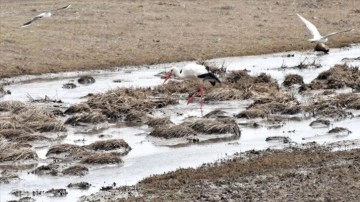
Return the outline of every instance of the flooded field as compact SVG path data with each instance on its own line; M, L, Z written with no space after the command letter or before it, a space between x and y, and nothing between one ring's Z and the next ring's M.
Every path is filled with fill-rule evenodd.
M339 88L314 88L315 84L310 85L319 74L328 70L336 65L344 65L355 72L360 65L360 45L354 45L342 49L332 49L328 55L319 55L313 52L290 52L265 55L214 59L205 61L213 66L226 68L226 72L221 73L220 78L223 82L230 72L244 70L252 78L259 78L264 73L276 81L268 85L277 85L275 93L267 93L267 89L253 90L255 84L248 85L241 95L234 93L234 98L219 98L216 89L211 90L211 86L206 87L203 110L199 110L199 99L188 105L186 99L188 92L168 93L172 98L159 95L155 91L164 92L160 89L163 84L162 73L169 70L174 64L180 67L190 62L133 67L117 68L110 71L73 72L35 76L26 76L3 79L4 89L12 92L3 96L0 101L19 101L35 107L64 112L72 106L81 103L88 103L93 113L102 113L108 120L89 123L72 123L66 125L66 131L44 132L50 140L32 141L29 148L36 153L37 157L29 160L0 161L0 176L10 182L0 182L0 201L17 200L24 196L30 196L39 201L65 201L77 201L80 196L92 194L107 186L133 185L148 176L175 170L179 168L195 167L229 157L236 153L254 149L279 148L314 141L320 144L327 144L344 140L359 140L360 128L358 124L360 120L359 100L360 88L347 83ZM198 134L175 138L161 138L150 135L155 128L148 124L149 119L166 118L170 121L168 127L188 122L196 122L216 110L221 110L221 114L209 115L211 120L218 121L217 124L230 124L231 129L222 134L201 132L193 128ZM76 164L66 154L64 158L55 151L52 157L49 152L54 146L67 144L81 153L88 154L92 144L102 140L123 139L132 150L125 152L117 148L113 151L122 158L114 163L86 163L83 158L75 155ZM156 100L155 105L145 109L146 113L131 117L128 111L134 108L142 109L143 105L127 105L125 118L114 114L108 115L108 109L115 106L111 103L105 108L101 107L109 102L104 98L115 94L114 99L123 95L117 88L126 88L136 93L144 93L149 100ZM251 108L252 104L277 96L283 93L281 104L294 103L300 109L294 113L271 112L253 117L243 112ZM301 85L284 86L285 78L291 74L300 75L307 86L307 90L299 92ZM85 164L88 171L79 175L65 175L64 170L70 166ZM51 164L57 165L57 174L38 174L33 170ZM66 187L71 183L86 182L92 185L87 189L75 189ZM85 75L90 75L95 79L95 83L87 84L80 84L78 78ZM52 188L66 189L67 194L59 196L50 192L44 193ZM226 81L216 88L221 91L235 92ZM68 121L70 117L76 118L74 114L66 114L55 118L62 123ZM322 112L327 101L326 108L337 109L331 117ZM310 126L313 121L322 119L329 121L322 125ZM0 149L8 144L9 140L1 136ZM133 90L140 87L149 88L153 93ZM16 190L29 191L20 196L10 193ZM354 98L343 103L341 94ZM171 103L160 107L158 103L170 99ZM222 122L223 118L234 120L235 126L228 122ZM177 82L169 82L163 86L181 85ZM64 84L73 84L75 88L68 89ZM236 133L236 126L241 130L241 136ZM249 91L249 98L241 97ZM123 94L132 94L125 90ZM349 145L355 148L359 144ZM107 95L100 95L108 91ZM103 153L110 153L106 149ZM261 111L261 108L253 108Z

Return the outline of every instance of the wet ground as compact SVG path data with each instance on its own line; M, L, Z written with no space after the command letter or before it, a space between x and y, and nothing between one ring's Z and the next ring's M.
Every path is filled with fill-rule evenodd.
M293 115L293 119L288 118L282 121L268 122L260 118L251 120L241 119L235 120L241 130L241 137L230 140L180 146L188 141L181 139L175 139L165 140L147 136L152 131L147 125L125 126L112 123L102 123L77 127L68 126L68 132L60 132L56 135L66 137L58 141L33 144L33 148L37 153L39 160L32 166L17 173L19 179L13 180L9 183L1 183L0 200L3 201L20 198L9 193L15 190L40 191L46 191L52 188L67 189L66 201L75 201L81 196L97 192L100 188L112 185L132 185L148 176L175 170L179 168L194 167L230 156L235 153L248 151L253 149L282 148L290 145L315 141L319 144L327 144L344 140L358 140L360 135L359 120L360 110L348 110L354 116L338 120L331 120L332 125L315 128L308 125L316 118ZM69 73L49 74L38 76L24 76L2 80L5 89L11 91L11 95L4 95L0 101L15 100L25 102L33 100L47 98L51 100L61 100L62 103L32 103L33 105L51 108L56 104L59 109L64 110L74 104L86 101L88 93L101 93L119 87L151 87L162 85L163 80L157 74L167 70L173 65L183 66L186 62L173 64L165 64L149 66L121 68L108 71L74 72ZM313 52L292 52L255 56L213 59L207 62L219 67L223 65L228 71L239 70L248 70L250 75L257 76L263 73L269 74L281 85L284 79L287 74L297 74L302 76L305 83L310 83L320 73L329 69L337 64L346 64L351 67L360 66L360 46L354 45L343 49L332 49L329 55L319 55ZM89 173L83 176L64 176L38 175L28 172L42 165L48 165L52 159L47 158L46 154L52 145L65 143L83 146L100 140L120 138L126 141L132 149L128 154L122 157L123 163L108 165L89 165ZM210 101L205 103L202 113L197 102L187 105L185 97L180 97L179 104L167 106L153 111L152 114L157 117L169 117L174 124L179 124L190 117L199 117L216 109L222 109L228 117L245 110L254 100L226 101ZM299 95L295 90L294 95L299 102L306 103L323 92L321 90ZM92 75L97 82L88 85L78 84L77 79L82 75ZM91 184L90 188L86 190L70 189L66 185L78 182L87 182ZM63 201L64 197L49 197L49 194L33 196L40 201ZM342 127L348 129L352 133L343 133L329 134L329 130L336 127ZM273 141L264 141L269 137L275 136L288 137L290 141L277 140ZM351 88L334 89L334 94L354 92ZM65 83L74 83L77 87L73 89L62 88ZM20 166L22 162L14 162L12 166ZM6 171L6 161L0 169ZM308 66L304 69L298 68L300 64ZM252 123L260 124L260 127L253 127Z

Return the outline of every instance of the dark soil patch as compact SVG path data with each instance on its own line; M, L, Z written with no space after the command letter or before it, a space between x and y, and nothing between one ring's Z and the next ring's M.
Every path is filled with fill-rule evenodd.
M344 132L350 134L348 133L353 133L351 131L345 128L341 127L336 127L328 131L328 133L337 133Z
M77 81L79 82L77 83L84 84L90 84L95 83L95 79L91 76L87 75L83 76L81 76Z
M53 189L55 188L51 189L45 192L47 195L54 197L65 197L68 193L66 189Z

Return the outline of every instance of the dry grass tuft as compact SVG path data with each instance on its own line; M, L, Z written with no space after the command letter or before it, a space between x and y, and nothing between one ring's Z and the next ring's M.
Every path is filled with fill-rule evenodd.
M240 90L233 88L229 88L228 86L224 88L215 88L208 93L205 94L204 99L204 100L209 101L220 101L233 100L237 100L244 99L244 92Z
M283 83L284 86L287 87L291 86L295 84L303 85L304 83L302 76L295 74L288 74L290 75L286 75Z
M41 175L49 175L56 176L58 175L58 171L59 165L55 164L51 164L47 165L43 165L38 167L34 170L34 174Z
M19 144L8 144L6 145L2 145L2 147L0 147L0 162L10 161L15 162L15 161L34 160L38 158L38 157L35 151L33 151L30 147L29 149L29 145Z
M105 115L113 121L122 120L134 109L140 112L145 113L150 111L156 108L161 108L165 106L178 103L177 99L172 98L171 96L166 94L164 97L155 97L151 95L158 95L155 90L150 89L152 88L138 88L134 89L130 88L117 88L119 89L111 90L103 94L96 94L89 98L87 102L92 109L100 109L104 115Z
M82 158L82 154L86 154L87 152L85 149L85 148L75 145L67 144L58 144L60 145L55 145L51 147L48 151L46 155L48 157L71 157L75 159L79 159Z
M76 114L69 118L65 121L65 124L74 125L72 126L81 125L81 123L90 123L94 124L101 123L107 121L107 120L106 116L99 112L93 112L89 113L86 113Z
M259 117L261 118L265 118L268 114L265 110L261 109L256 109L256 108L254 109L247 109L243 111L236 115L237 118L244 118L248 119L259 118Z
M341 88L348 87L356 89L358 86L360 82L360 72L357 67L350 67L346 65L337 65L332 68L319 74L318 77L309 84L308 87L313 90L322 89L337 89Z
M91 110L90 106L88 104L84 103L78 103L80 104L75 104L71 106L67 109L66 109L64 113L67 114L71 114L85 112L90 112Z
M67 168L62 171L62 174L66 175L77 176L83 176L89 173L89 169L87 167L80 165L75 165L77 166L72 166Z
M11 111L16 112L20 110L25 108L26 106L23 102L17 101L1 101L0 104L0 111Z
M122 139L111 139L113 140L109 140L97 141L89 145L85 146L86 148L97 151L99 150L106 151L121 149L124 149L125 152L123 153L128 153L131 149L127 142L126 142Z
M1 131L0 129L0 136L1 136L7 139L12 141L17 139L18 138L29 135L30 134L26 131L22 129L14 129L16 128L8 129L3 129L3 127L0 127Z
M78 80L77 79L78 83L83 84L90 84L95 83L95 79L91 76L87 75L83 75L85 76L81 76Z
M195 131L200 133L207 134L220 134L231 133L236 135L234 136L240 136L241 132L237 124L234 119L221 119L217 120L205 119L200 119L193 122L188 122L184 124L187 125Z
M81 161L81 163L88 164L114 164L121 163L123 162L121 158L120 158L118 154L108 153L93 153L95 154L90 154L84 157Z
M327 98L323 99L321 99L308 105L302 106L302 110L308 113L310 113L314 116L320 116L338 119L339 120L346 118L353 117L351 113L346 111L346 109L360 109L360 95L348 93L349 94L340 94L334 97Z
M154 130L150 132L150 136L163 138L167 139L174 138L179 138L189 136L193 136L197 134L195 131L188 126L183 124L179 124L181 125L170 126L172 127L165 126L161 126L154 128Z
M227 117L226 114L226 112L222 110L218 109L216 109L212 111L203 116L205 118L223 118Z
M150 119L146 121L145 124L146 124L151 127L155 127L160 126L173 124L170 119L169 117L163 117L159 118L148 118Z

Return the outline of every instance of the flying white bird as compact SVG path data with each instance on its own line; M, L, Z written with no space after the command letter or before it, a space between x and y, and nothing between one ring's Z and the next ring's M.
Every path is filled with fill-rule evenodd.
M68 8L72 5L70 4L68 5L67 5L63 7L56 9L41 13L38 15L34 17L29 21L23 24L22 27L26 27L30 25L35 21L41 18L47 18L52 16L52 12L60 10L63 10Z
M194 63L190 63L180 69L174 66L173 66L168 74L165 78L164 83L171 78L172 74L181 79L188 80L194 80L201 81L206 80L210 82L213 86L217 83L221 83L221 82L217 76L210 72L208 70L205 66L198 64ZM199 84L200 90L198 93L193 94L193 96L188 99L188 103L191 103L195 97L195 96L200 95L201 99L201 109L202 107L203 101L202 96L203 98L204 89L203 85Z
M324 43L328 41L328 37L341 33L346 32L352 31L354 29L350 29L342 31L337 32L333 32L324 36L321 36L317 28L312 23L301 16L302 15L297 14L297 15L306 26L310 32L313 36L313 38L308 40L308 41L320 43Z

